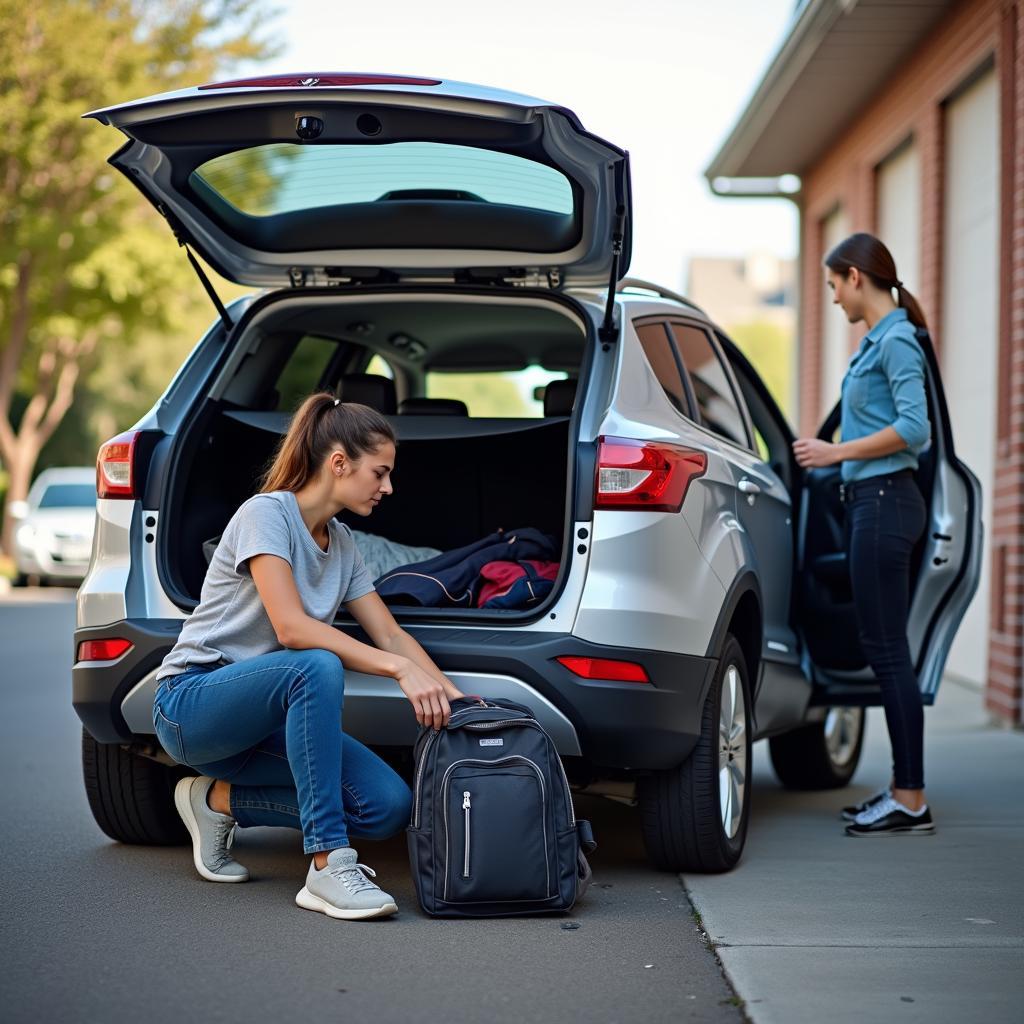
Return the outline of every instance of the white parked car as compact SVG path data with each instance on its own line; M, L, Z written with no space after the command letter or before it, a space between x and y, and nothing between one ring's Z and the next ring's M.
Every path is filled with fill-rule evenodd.
M91 557L96 511L96 473L93 467L62 467L43 470L33 484L26 501L12 503L11 513L20 521L15 531L15 559L19 586L33 580L42 583L60 580L81 581L87 572Z

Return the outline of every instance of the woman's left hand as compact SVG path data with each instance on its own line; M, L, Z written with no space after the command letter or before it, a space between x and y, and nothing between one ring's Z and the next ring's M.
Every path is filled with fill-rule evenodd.
M842 461L838 453L838 445L816 438L800 438L793 443L793 451L798 464L803 468L815 468L826 467Z

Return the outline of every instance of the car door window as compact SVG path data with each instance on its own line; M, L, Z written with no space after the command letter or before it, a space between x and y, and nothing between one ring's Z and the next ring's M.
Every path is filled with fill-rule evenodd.
M317 390L328 364L337 351L338 345L336 341L307 334L299 340L283 368L276 382L277 399L276 408L283 410L295 410L304 399Z
M759 455L783 481L788 492L792 493L795 463L791 448L793 437L785 418L756 369L730 339L720 331L715 331L719 345L732 370L732 374L749 415L754 434L754 446Z
M665 324L659 320L635 325L636 332L649 364L662 387L666 397L679 414L687 416L691 415L686 391L676 357Z
M673 322L670 327L678 351L692 384L702 423L709 429L741 447L750 447L746 427L731 383L707 333L694 325Z

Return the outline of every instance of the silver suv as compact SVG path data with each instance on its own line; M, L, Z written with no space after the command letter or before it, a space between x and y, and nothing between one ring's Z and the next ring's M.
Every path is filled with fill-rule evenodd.
M790 455L792 432L751 365L699 308L661 288L628 280L631 212L627 153L585 131L572 111L539 100L458 83L382 76L339 75L258 79L200 87L93 112L127 137L111 160L162 214L179 241L226 277L264 290L224 308L204 278L219 315L149 414L99 452L97 529L91 566L78 596L73 702L84 726L84 777L94 815L105 833L125 842L160 843L184 838L171 801L178 767L155 741L151 721L154 673L199 597L211 545L239 504L252 493L298 399L320 388L387 414L400 439L393 495L356 527L395 542L452 550L502 528L536 527L560 539L558 579L546 599L520 609L394 606L394 614L463 691L525 702L547 726L578 789L640 803L640 827L653 864L671 870L725 871L739 859L748 829L750 742L769 736L776 773L790 787L845 786L860 758L865 706L879 703L879 692L858 645L843 547L837 470L801 472ZM917 476L932 513L917 555L910 638L925 702L933 701L953 635L978 582L981 541L979 485L955 456L933 349L923 334L933 435ZM351 672L346 677L345 729L400 764L414 739L415 720L393 680ZM488 415L488 396L518 395L519 415ZM342 610L336 628L359 634Z

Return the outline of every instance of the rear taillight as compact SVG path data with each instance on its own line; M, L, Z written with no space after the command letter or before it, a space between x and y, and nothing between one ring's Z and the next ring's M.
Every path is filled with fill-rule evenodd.
M586 679L619 681L643 683L650 683L649 677L644 667L640 664L626 661L578 656L563 656L555 659L574 674Z
M133 645L130 641L120 638L103 639L83 641L78 645L77 661L105 661L117 659L131 649Z
M136 491L135 450L140 431L129 431L112 439L101 446L97 458L97 498L124 498L133 499L139 496Z
M680 511L690 482L707 471L707 456L704 452L668 443L612 437L600 437L599 444L594 509L636 510L672 512Z

